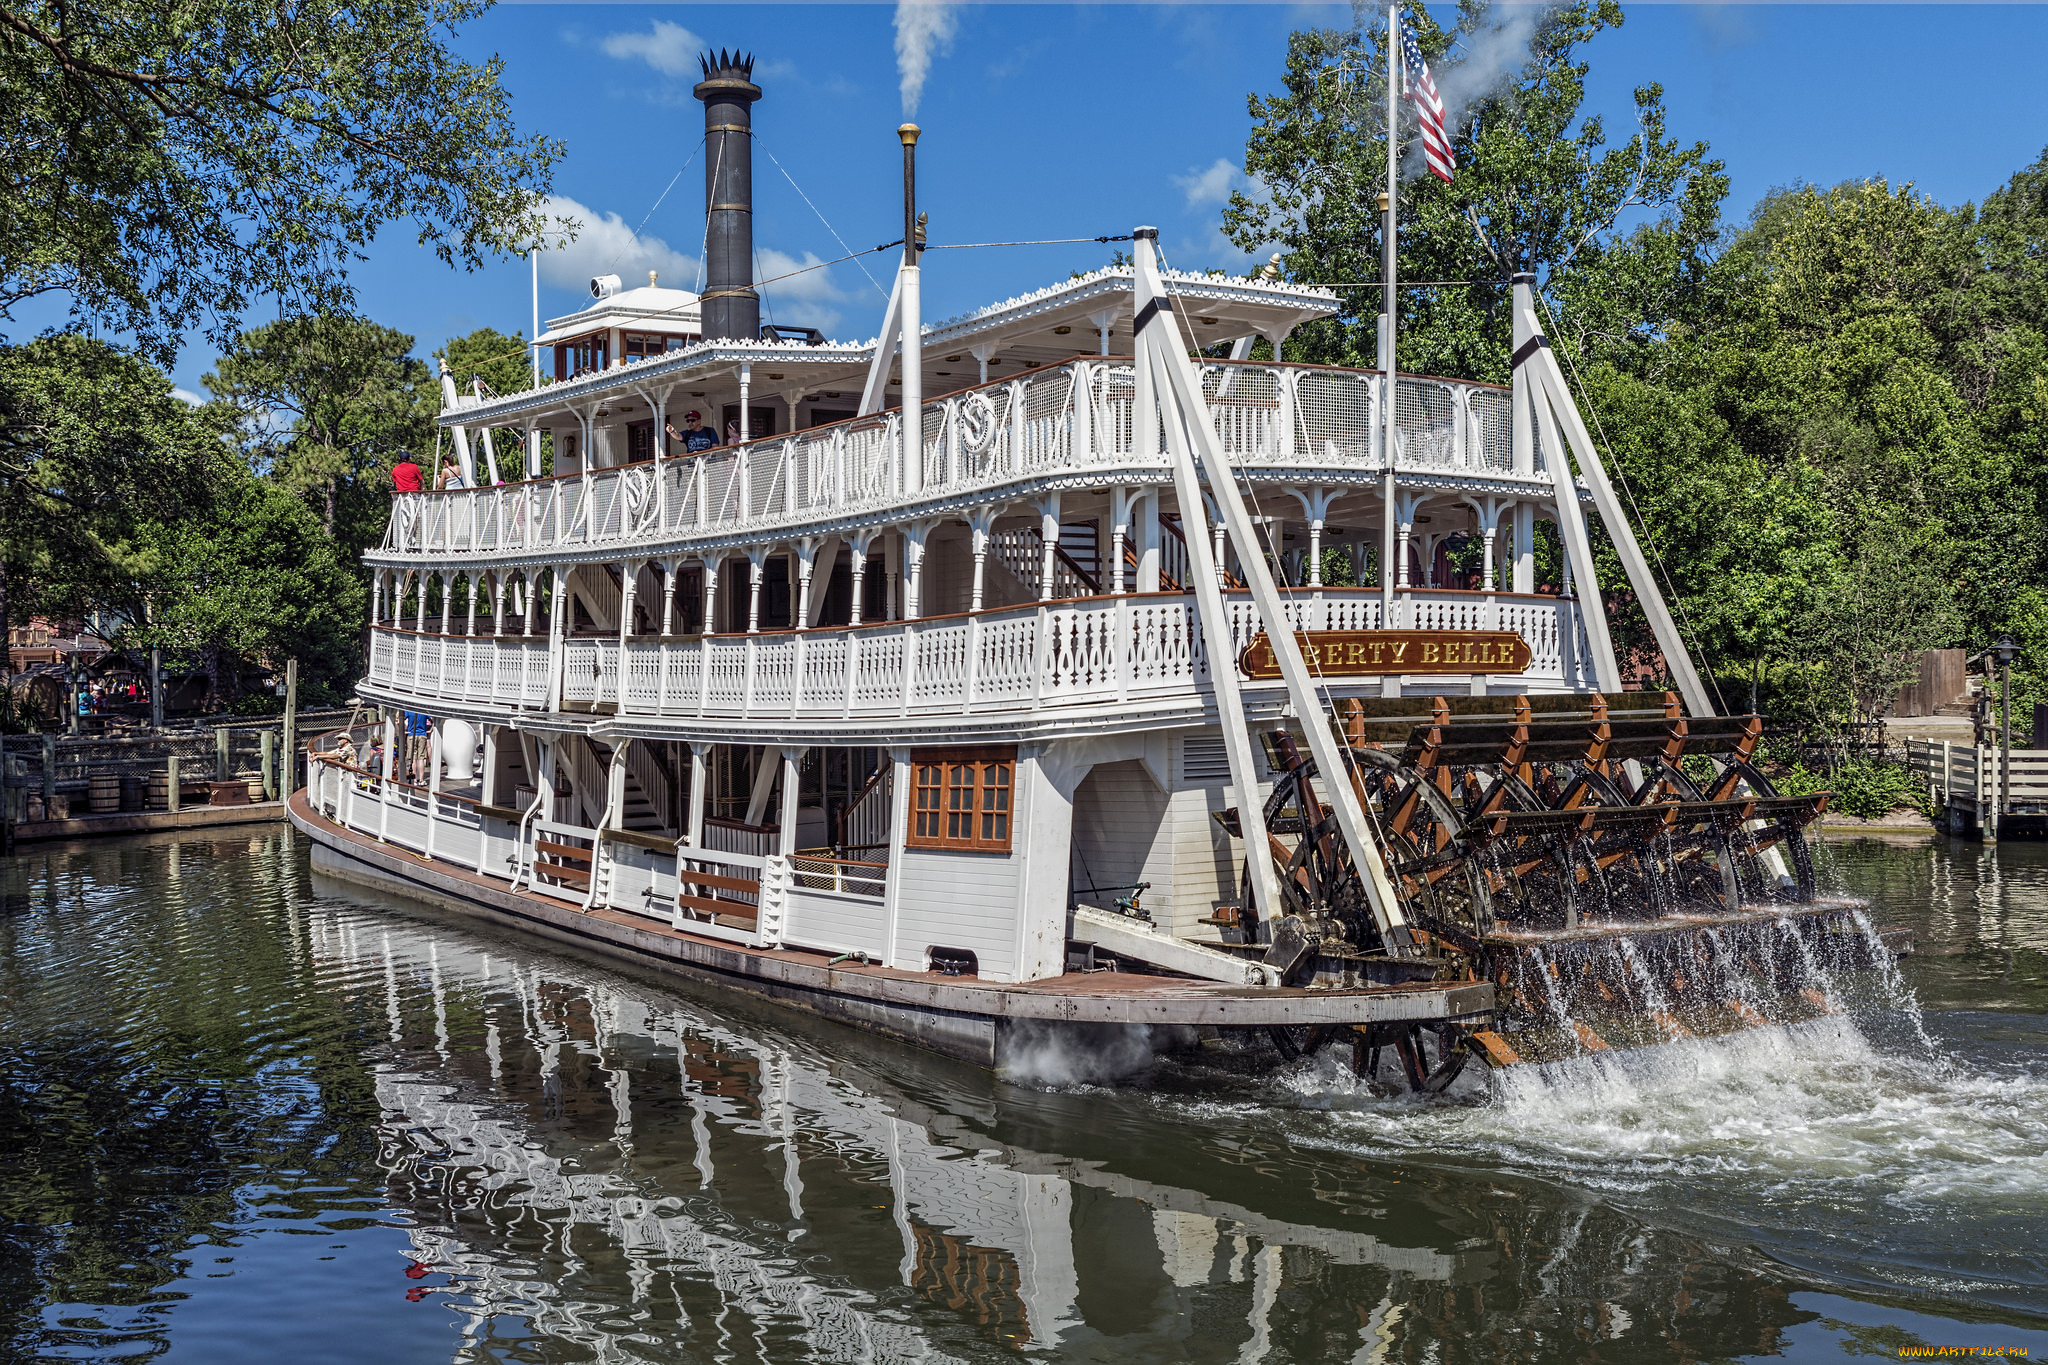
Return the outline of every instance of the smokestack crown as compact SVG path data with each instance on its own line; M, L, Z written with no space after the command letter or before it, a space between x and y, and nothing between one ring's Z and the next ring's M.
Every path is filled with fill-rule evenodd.
M708 101L712 99L751 101L761 98L762 90L750 80L755 59L753 55L721 50L700 54L700 63L703 79L693 90L695 98Z

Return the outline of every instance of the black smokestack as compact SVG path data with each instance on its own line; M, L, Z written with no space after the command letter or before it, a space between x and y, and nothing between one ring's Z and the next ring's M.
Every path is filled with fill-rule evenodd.
M751 106L763 93L750 79L754 57L721 51L699 57L704 77L692 93L705 104L707 224L706 253L706 286L701 307L703 338L759 338L760 300L752 285Z

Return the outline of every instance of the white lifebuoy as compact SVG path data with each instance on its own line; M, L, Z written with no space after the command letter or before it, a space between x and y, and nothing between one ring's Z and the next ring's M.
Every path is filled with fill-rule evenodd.
M965 396L959 403L958 416L963 443L971 453L980 454L994 442L997 428L997 416L994 405L985 393L975 391Z

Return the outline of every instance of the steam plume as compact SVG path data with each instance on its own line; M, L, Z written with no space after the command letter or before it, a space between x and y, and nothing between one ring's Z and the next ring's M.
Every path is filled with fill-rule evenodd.
M1461 41L1462 54L1456 63L1432 64L1430 69L1446 109L1446 128L1455 135L1466 123L1466 110L1471 104L1492 94L1527 65L1537 29L1549 10L1537 4L1502 4L1491 7L1484 24ZM1412 139L1403 160L1403 179L1424 173L1425 167L1418 138Z
M957 26L956 6L949 0L899 0L895 10L895 50L898 61L903 112L908 117L915 114L933 58L949 51Z

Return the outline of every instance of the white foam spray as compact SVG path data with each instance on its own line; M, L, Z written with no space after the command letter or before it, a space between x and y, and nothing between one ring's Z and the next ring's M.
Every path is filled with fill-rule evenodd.
M1134 1076L1154 1063L1159 1046L1169 1041L1147 1025L1091 1025L1020 1021L1005 1039L999 1069L1003 1079L1018 1084L1053 1089L1112 1084Z
M933 59L949 51L957 29L957 6L947 0L899 0L894 14L895 50L898 64L903 113L907 119L915 114Z

